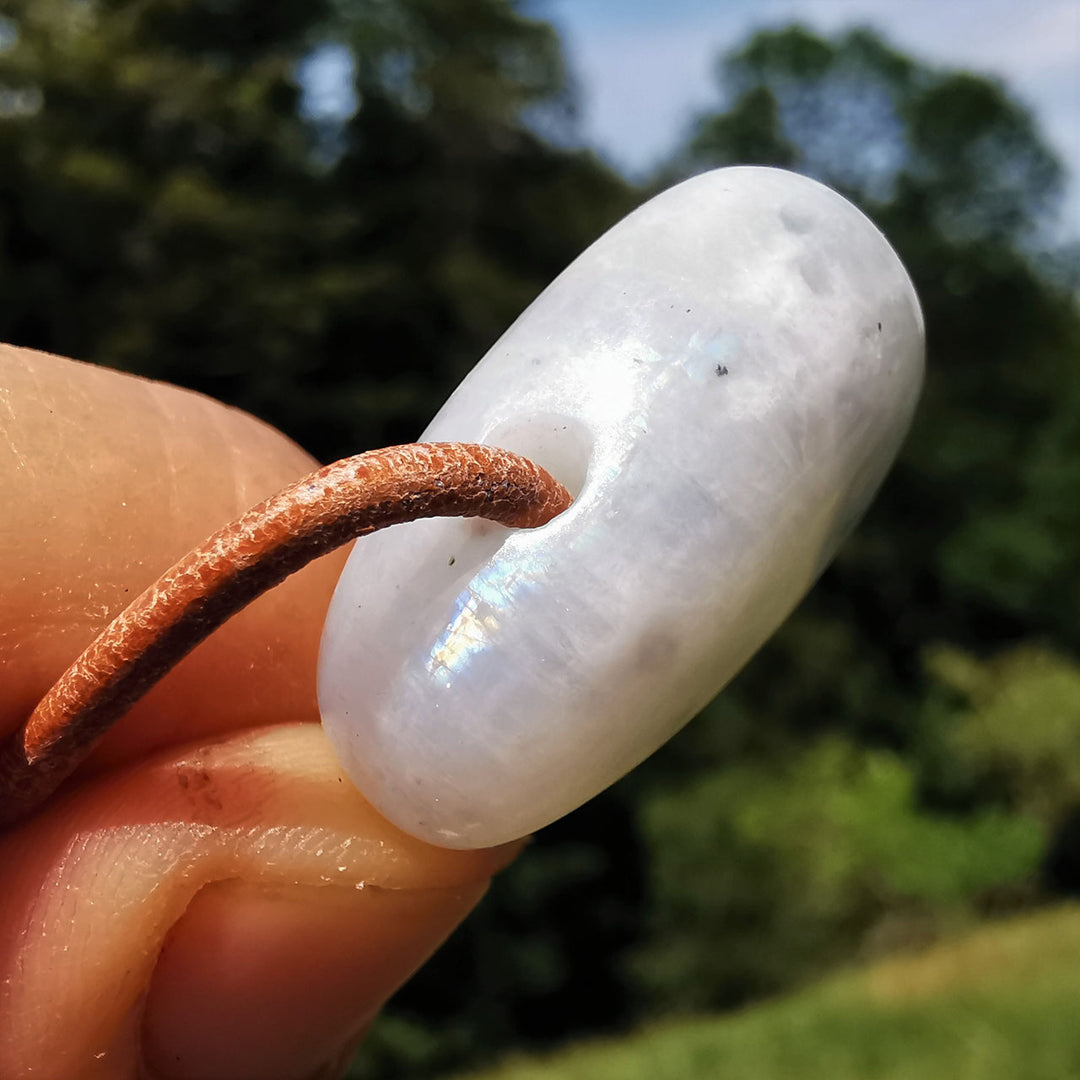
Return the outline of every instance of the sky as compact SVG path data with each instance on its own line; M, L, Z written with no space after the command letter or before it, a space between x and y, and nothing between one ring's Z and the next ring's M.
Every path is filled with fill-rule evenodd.
M1070 174L1062 229L1073 238L1080 237L1080 0L535 0L530 9L557 25L580 90L582 136L622 170L638 175L676 145L695 111L720 104L713 74L715 57L741 42L756 28L799 20L819 31L830 32L856 25L870 25L902 50L935 64L1003 77L1015 96L1032 109L1049 144L1058 152Z

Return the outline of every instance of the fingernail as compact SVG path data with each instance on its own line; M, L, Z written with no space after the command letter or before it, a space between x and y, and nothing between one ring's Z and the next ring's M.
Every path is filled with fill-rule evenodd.
M485 881L455 888L398 890L295 886L268 890L240 882L205 886L167 937L148 993L143 1025L143 1057L147 1072L158 1080L306 1080L337 1075L351 1056L351 1050L386 999L423 963L482 896Z

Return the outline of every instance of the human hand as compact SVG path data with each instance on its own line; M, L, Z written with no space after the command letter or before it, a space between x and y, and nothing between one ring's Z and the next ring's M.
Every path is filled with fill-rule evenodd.
M885 240L857 210L817 183L775 170L738 168L699 176L645 205L574 263L509 331L427 430L432 441L467 438L533 457L542 449L585 486L558 524L490 549L473 545L481 581L461 607L462 583L477 570L439 528L401 544L371 540L344 574L328 624L322 696L326 723L358 784L405 829L466 848L520 836L568 812L645 757L727 681L795 605L860 514L890 464L911 418L922 377L922 320L909 279ZM432 848L385 823L344 779L314 721L315 646L337 559L302 573L192 655L113 731L79 772L82 785L0 845L0 1054L0 1076L136 1076L180 1077L297 1077L336 1061L387 995L471 906L511 849L464 853ZM16 727L63 667L130 593L240 509L311 467L300 451L257 422L199 398L46 357L7 351L4 397L9 462L0 632L8 729ZM416 640L425 604L438 638Z
M0 1076L82 1080L99 1077L224 1078L235 1080L335 1075L383 1001L427 957L480 897L491 874L511 857L513 849L457 853L427 846L385 823L343 777L318 726L313 683L322 617L344 556L335 553L317 561L247 609L191 654L112 729L62 795L0 840ZM0 598L0 734L16 729L57 676L118 610L190 547L253 503L313 468L311 459L277 432L244 414L188 392L25 350L0 347L0 487L7 510L0 526L0 561L6 582Z

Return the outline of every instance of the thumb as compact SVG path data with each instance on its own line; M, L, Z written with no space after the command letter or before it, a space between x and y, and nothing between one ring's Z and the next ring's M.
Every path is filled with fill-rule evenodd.
M0 904L0 1076L76 1080L145 1076L161 1080L295 1080L339 1064L388 995L418 967L482 895L489 877L510 854L506 851L463 853L430 847L387 824L343 778L319 727L292 725L233 735L211 744L162 753L131 768L93 780L0 842L5 887Z
M0 1077L70 1080L302 1078L341 1064L376 1010L469 911L507 852L446 852L407 837L382 820L342 776L317 724L314 703L314 659L338 559L331 556L272 591L197 649L120 723L62 798L0 839ZM10 731L111 616L182 553L251 504L311 469L312 461L284 437L240 413L188 392L49 356L1 346L0 489L7 510L0 525L0 560L7 582L0 594L0 729Z

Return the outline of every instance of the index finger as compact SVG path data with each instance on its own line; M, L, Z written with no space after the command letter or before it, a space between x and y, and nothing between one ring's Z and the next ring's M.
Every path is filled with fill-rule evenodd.
M0 596L0 735L18 727L52 683L118 611L190 548L248 507L315 467L313 459L280 433L245 413L179 388L29 350L0 345L0 499L7 510L0 521L0 561L6 581ZM88 771L137 758L160 746L253 725L316 720L315 669L322 619L345 553L338 551L317 561L250 606L190 655L116 726L86 765Z

